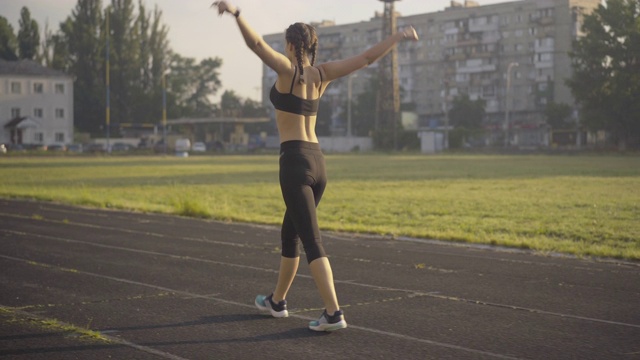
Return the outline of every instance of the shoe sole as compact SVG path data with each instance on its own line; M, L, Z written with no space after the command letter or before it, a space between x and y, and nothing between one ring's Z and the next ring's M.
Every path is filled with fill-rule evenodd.
M315 331L319 331L330 332L342 329L347 328L347 324L346 321L342 320L340 322L333 324L322 324L315 326L309 325L309 329Z
M285 310L278 312L267 306L263 306L256 301L254 301L255 306L260 310L263 311L269 311L273 317L277 318L281 318L288 317L288 312L289 311Z

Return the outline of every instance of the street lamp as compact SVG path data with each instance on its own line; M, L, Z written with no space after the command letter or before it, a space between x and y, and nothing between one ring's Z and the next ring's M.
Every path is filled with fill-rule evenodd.
M508 65L507 74L506 96L505 113L505 141L504 146L508 148L509 142L509 116L510 98L511 76L511 69L520 65L516 62L512 62Z
M353 78L357 77L357 74L351 74L348 78L348 90L347 88L348 101L347 108L348 106L347 125L347 136L350 137L352 136L352 86L352 82Z

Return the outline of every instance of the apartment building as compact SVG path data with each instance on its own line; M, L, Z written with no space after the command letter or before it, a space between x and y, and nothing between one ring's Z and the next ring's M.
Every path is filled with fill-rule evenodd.
M67 144L73 142L73 80L71 76L49 68L44 67L33 61L28 60L10 61L0 60L0 123L2 127L0 131L0 143L10 144L39 145Z
M403 42L398 45L399 84L403 90L402 103L414 103L420 127L443 126L446 122L444 109L449 109L454 98L467 93L472 100L483 99L486 103L486 144L496 144L507 141L511 144L522 146L548 146L548 130L545 125L543 112L548 102L574 104L571 92L564 82L571 72L569 53L573 40L579 36L583 18L600 4L600 0L525 0L481 6L481 1L452 1L450 6L438 12L397 17L398 28L413 25L421 38L418 42ZM382 38L382 19L379 13L368 21L339 25L329 22L315 23L319 38L318 62L345 58L359 53ZM343 128L343 105L351 85L353 97L367 86L369 78L377 76L377 63L350 79L342 79L332 84L326 94L335 112L334 127ZM267 104L268 92L277 77L269 68L263 67L263 99ZM284 50L284 34L271 34L263 38L278 51Z

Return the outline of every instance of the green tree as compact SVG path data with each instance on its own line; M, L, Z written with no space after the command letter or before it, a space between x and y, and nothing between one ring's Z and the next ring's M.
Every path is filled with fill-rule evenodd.
M566 81L581 108L581 122L592 130L609 130L621 146L630 145L640 146L640 0L608 0L606 6L601 5L591 14L585 17L583 28L586 35L575 42L571 56L574 74Z
M323 97L320 101L316 121L316 132L318 136L331 136L331 131L332 115L333 109L330 102L327 98Z
M571 106L565 103L561 103L549 102L545 110L545 116L547 124L553 129L565 129L569 126L568 121L571 117L572 113L572 109Z
M266 117L267 115L266 108L256 101L251 99L245 99L242 106L242 116L247 117Z
M364 91L356 95L354 103L352 105L352 134L355 136L369 136L373 131L376 113L376 101L379 84L378 77L371 77Z
M232 90L227 90L221 95L220 106L222 110L224 116L237 117L241 116L242 110L242 101L240 97Z
M204 117L212 115L215 109L214 105L211 101L211 97L215 95L221 85L218 70L222 64L222 60L218 58L210 58L204 59L198 64L195 59L183 57L178 54L172 54L170 64L170 73L168 76L168 91L167 100L170 105L172 110L171 115L178 117Z
M0 16L0 58L6 60L10 61L14 61L18 59L17 54L17 42L15 34L11 25L5 17Z
M78 0L70 16L61 24L59 33L53 37L54 48L52 60L54 67L65 70L75 77L74 88L74 124L81 131L96 134L104 134L105 110L104 63L104 20L102 16L102 0Z
M110 35L111 91L111 115L114 122L119 123L129 123L134 122L134 105L140 101L140 76L139 49L138 42L140 34L135 13L135 7L132 0L112 0L109 9Z
M460 96L457 96L453 99L452 106L448 114L451 125L460 128L468 130L476 131L482 128L483 121L485 116L485 101L481 99L473 101L470 98L467 93Z
M453 99L452 106L448 114L450 124L455 127L455 130L449 133L449 145L453 148L461 146L468 142L469 138L482 131L483 121L486 113L485 108L486 102L482 99L472 101L467 93L462 95L457 96Z
M17 38L18 42L19 55L20 59L37 60L38 56L38 50L40 43L39 27L37 22L31 18L30 10L26 7L21 8L21 17L19 21L19 29Z
M162 12L156 7L153 12L147 12L141 0L138 6L139 10L136 29L139 33L138 37L139 54L137 61L139 71L132 74L138 77L133 90L135 98L127 104L133 108L132 113L134 122L146 122L151 123L158 122L161 117L162 81L163 73L170 68L169 61L170 51L167 38L168 30L166 26L162 24Z

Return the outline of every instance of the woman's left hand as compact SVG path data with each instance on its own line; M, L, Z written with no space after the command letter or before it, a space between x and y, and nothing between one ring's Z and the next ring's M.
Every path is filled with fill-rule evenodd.
M212 7L215 6L219 9L218 10L219 15L221 15L225 12L235 13L235 8L229 4L225 1L215 1L212 5Z
M415 41L418 40L418 35L416 31L413 26L409 26L405 28L402 30L403 36L404 39L413 40Z

